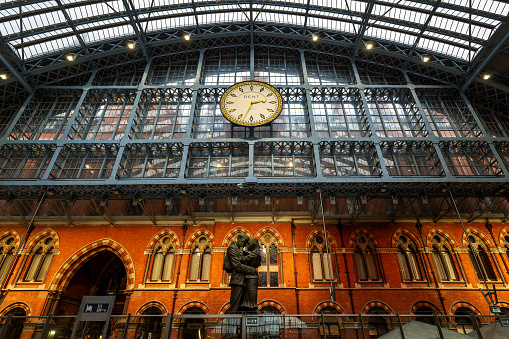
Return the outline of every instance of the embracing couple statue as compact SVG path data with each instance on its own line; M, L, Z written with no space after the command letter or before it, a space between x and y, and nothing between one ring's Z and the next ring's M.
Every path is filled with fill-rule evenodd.
M250 238L244 233L240 233L235 241L231 243L227 250L223 264L223 268L226 272L231 274L229 286L231 287L230 306L227 313L232 314L238 313L242 311L253 313L258 313L257 295L258 285L258 274L256 269L260 266L261 261L261 257L258 239L254 238ZM243 251L245 246L248 251Z

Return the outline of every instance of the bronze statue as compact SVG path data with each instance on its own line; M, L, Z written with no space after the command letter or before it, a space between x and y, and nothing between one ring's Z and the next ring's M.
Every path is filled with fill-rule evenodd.
M231 265L231 274L229 286L231 287L230 302L230 306L227 313L232 314L238 313L243 300L246 288L246 273L250 276L255 275L257 278L257 273L255 268L242 263L244 255L243 250L250 238L244 233L240 233L237 238L237 242L232 242L228 247L223 268L225 268L229 265ZM228 260L230 264L226 264Z
M258 274L256 271L255 274L247 274L244 276L246 284L246 286L241 307L241 309L247 312L254 313L258 313L257 293L258 287ZM261 265L261 258L259 242L257 238L251 238L248 243L247 247L248 253L244 252L244 256L242 259L243 263L256 269Z

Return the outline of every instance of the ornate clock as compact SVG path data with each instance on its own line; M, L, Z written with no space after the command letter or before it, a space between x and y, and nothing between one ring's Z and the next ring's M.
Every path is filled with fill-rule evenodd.
M220 105L221 111L225 118L235 124L243 126L260 126L269 123L278 117L282 109L282 98L279 92L271 85L257 81L244 81L236 84L228 88L221 98Z

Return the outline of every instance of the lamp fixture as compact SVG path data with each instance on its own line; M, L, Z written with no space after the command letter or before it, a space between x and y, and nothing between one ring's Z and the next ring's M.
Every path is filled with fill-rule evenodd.
M74 54L67 54L65 57L66 60L70 62L71 62L75 61L76 57L76 55Z
M0 79L5 80L7 80L9 78L9 74L4 72L2 73L0 73Z
M312 37L312 41L316 42L317 40L318 42L319 36L317 34L313 34Z
M422 59L422 61L426 63L430 61L431 59L431 57L426 55L427 56L423 56Z
M373 49L375 44L372 42L368 42L365 44L365 48L368 50L369 50Z
M491 74L487 74L487 73L483 75L482 78L484 80L489 80L491 78Z
M134 41L129 41L131 40L127 41L127 47L130 49L134 49L136 46L136 42Z
M184 36L184 40L189 41L191 40L191 35L188 33L187 32Z

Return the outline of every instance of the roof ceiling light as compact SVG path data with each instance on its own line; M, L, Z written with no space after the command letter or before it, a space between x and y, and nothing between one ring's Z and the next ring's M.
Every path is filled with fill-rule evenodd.
M314 42L318 41L319 37L317 34L313 34L312 37L312 41L316 41Z
M431 57L426 55L422 57L422 61L425 63L429 62L431 59Z
M191 35L188 33L187 32L184 36L184 40L189 41L191 40Z
M365 48L368 50L369 50L373 49L375 45L374 42L368 42L365 44Z
M7 73L5 72L1 72L3 73L0 73L0 79L5 80L6 80L11 76Z
M487 73L483 75L482 78L484 80L489 80L491 78L491 74L487 74Z
M134 41L127 41L127 47L130 49L134 49L136 46L136 42Z
M66 60L70 62L71 62L75 61L76 57L76 55L74 54L67 54L65 57Z

